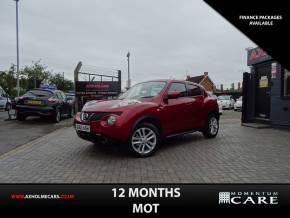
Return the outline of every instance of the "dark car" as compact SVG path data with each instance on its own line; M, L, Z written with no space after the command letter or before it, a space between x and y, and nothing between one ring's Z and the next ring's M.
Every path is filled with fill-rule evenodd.
M22 96L17 98L16 99L16 111L17 119L21 121L26 119L26 117L31 116L43 116L51 118L55 122L59 122L62 116L73 117L72 103L68 100L63 92L59 90L41 89L32 89Z
M149 156L154 153L163 138L169 137L196 131L201 131L206 138L212 138L217 135L219 128L219 111L216 99L209 96L202 86L191 82L174 80L159 80L140 83L131 88L116 100L104 100L87 102L84 106L81 112L76 114L74 121L74 125L78 136L83 139L91 141L97 144L109 139L117 140L127 145L134 154L140 157L144 157Z

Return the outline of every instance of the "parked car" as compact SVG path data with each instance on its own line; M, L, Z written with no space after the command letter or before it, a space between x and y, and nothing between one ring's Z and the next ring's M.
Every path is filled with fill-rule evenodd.
M7 112L11 107L11 99L10 99L8 94L4 91L4 90L0 85L0 110L3 109L5 109Z
M213 94L208 92L208 96L209 95L215 99L217 100L219 110L219 114L222 115L223 114L223 110L221 102L219 101L217 96Z
M219 97L218 95L218 100L221 104L223 109L227 109L231 110L235 107L234 106L235 101L232 95L220 95Z
M87 102L84 106L81 112L77 113L74 120L74 125L77 135L81 138L96 143L94 144L105 143L111 140L116 140L121 143L127 145L133 154L139 157L146 157L152 155L159 146L162 139L195 131L201 131L206 138L213 138L218 134L219 126L219 111L217 101L206 93L203 87L197 84L188 81L168 80L158 80L140 83L134 86L115 100L99 100Z
M237 100L234 105L234 110L237 111L241 111L242 109L242 96L240 96Z
M38 89L32 89L22 96L16 99L16 115L17 119L21 121L26 119L26 117L31 116L42 116L49 117L55 122L59 122L62 116L72 117L73 115L72 105L67 99L65 95L62 91L58 90L54 90L37 88Z

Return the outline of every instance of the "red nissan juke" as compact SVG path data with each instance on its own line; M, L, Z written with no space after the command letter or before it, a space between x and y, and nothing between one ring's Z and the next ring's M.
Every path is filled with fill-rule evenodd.
M164 138L196 131L201 131L206 138L213 138L217 135L219 128L219 111L216 99L209 96L202 86L188 81L168 80L157 80L140 83L131 88L115 100L109 100L91 101L86 103L81 111L75 115L74 121L74 125L77 134L80 138L94 142L95 144L104 143L112 140L121 142L126 144L133 154L139 157L146 157L152 155L157 149L161 142Z

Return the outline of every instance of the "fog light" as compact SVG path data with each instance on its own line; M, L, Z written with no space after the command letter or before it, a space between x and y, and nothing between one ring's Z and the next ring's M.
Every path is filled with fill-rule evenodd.
M110 115L107 119L107 124L110 126L114 125L116 121L116 117L114 115Z

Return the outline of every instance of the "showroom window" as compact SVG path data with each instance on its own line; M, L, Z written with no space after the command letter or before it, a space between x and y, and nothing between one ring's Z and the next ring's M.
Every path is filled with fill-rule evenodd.
M285 96L290 97L290 71L289 71L285 69L284 72L284 85L283 96Z

